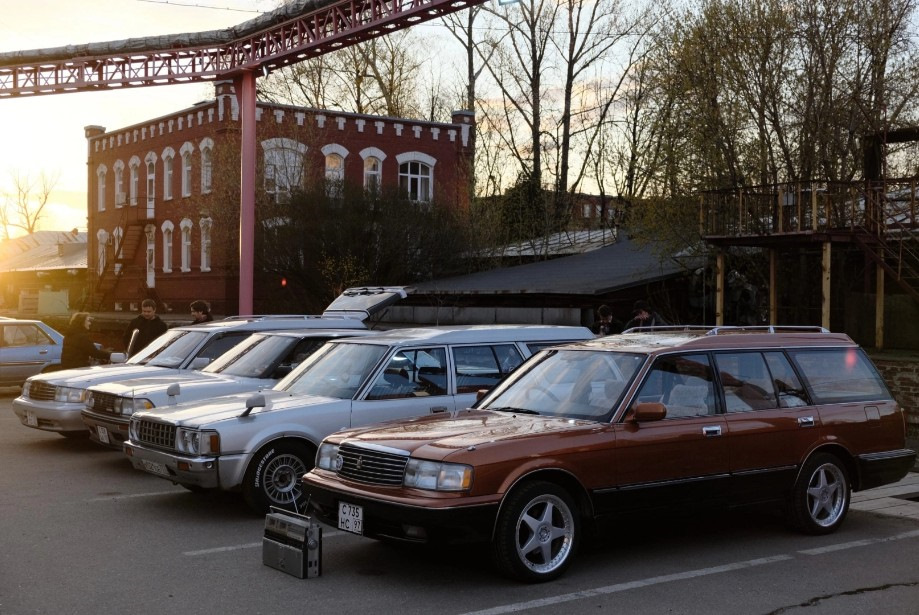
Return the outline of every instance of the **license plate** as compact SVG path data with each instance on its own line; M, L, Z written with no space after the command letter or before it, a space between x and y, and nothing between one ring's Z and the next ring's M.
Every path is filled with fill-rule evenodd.
M110 442L108 431L106 427L102 426L97 426L97 434L100 441L105 444L109 444Z
M168 476L168 472L164 464L147 460L142 460L142 464L146 470L152 473L164 476Z
M354 505L340 500L339 505L338 528L345 531L357 534L363 534L363 510L361 506Z
M36 427L38 423L35 414L31 411L26 411L26 425Z

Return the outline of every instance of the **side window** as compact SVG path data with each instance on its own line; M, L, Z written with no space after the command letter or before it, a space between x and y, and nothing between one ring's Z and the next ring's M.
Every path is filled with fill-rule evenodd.
M763 355L757 352L745 352L743 353L719 353L715 355L715 360L722 384L727 412L742 412L779 407L770 374Z
M891 399L890 393L874 366L860 348L847 348L819 349L788 351L809 387L815 403L821 404Z
M667 409L667 418L713 415L717 412L715 403L711 364L707 355L702 354L660 356L654 363L639 391L637 397L637 402L646 402L650 401L663 403Z
M33 325L8 325L3 328L3 345L10 347L26 346L51 343L49 338L37 327Z
M785 354L781 352L766 352L765 356L778 397L779 407L797 407L811 405L806 392L801 382Z
M446 350L440 346L436 348L412 349L397 352L390 360L382 373L378 375L371 387L366 399L373 400L395 399L428 396L447 395Z
M212 360L220 356L234 346L242 341L252 333L250 332L241 332L239 333L232 333L222 336L215 336L205 344L199 353L195 357L203 357Z
M457 347L453 349L457 393L474 393L481 389L493 388L502 378L519 365L523 361L518 350L512 345L501 345L499 346L469 346Z

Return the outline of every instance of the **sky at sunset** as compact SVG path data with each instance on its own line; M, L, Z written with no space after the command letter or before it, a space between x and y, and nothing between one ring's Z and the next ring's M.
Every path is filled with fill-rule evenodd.
M46 230L86 229L87 149L83 128L88 125L101 125L109 131L185 108L213 96L213 85L206 83L138 88L118 91L75 93L24 98L0 99L0 196L13 190L12 174L37 180L42 174L58 178L39 228ZM239 24L278 7L278 0L61 0L29 0L0 13L0 51L29 50L157 35L214 30Z

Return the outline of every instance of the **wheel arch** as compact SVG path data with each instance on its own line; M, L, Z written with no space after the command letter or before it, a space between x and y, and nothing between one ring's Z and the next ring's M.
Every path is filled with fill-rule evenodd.
M807 462L816 455L823 453L830 454L839 459L843 465L848 475L851 485L852 491L859 491L860 478L856 462L850 451L843 446L837 443L826 443L812 450L802 462L799 467L796 477L796 482Z
M494 540L498 521L509 497L523 486L532 482L542 481L554 484L564 489L573 499L582 523L588 524L593 517L593 505L586 489L574 475L567 471L556 468L543 468L531 472L517 478L508 490L504 493L491 529L491 539Z

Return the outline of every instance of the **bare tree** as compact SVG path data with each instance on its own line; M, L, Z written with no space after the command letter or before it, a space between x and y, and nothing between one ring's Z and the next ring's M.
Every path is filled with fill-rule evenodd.
M50 175L43 171L37 178L13 170L10 174L12 190L3 194L4 204L0 211L0 227L5 238L9 238L11 229L19 229L29 234L34 233L38 228L40 221L45 213L45 209L59 177L58 172Z

